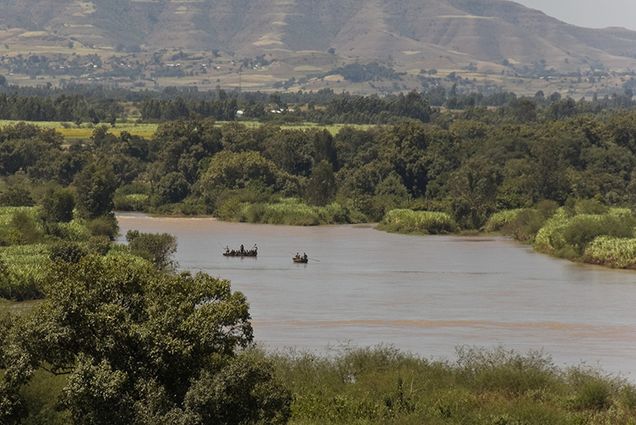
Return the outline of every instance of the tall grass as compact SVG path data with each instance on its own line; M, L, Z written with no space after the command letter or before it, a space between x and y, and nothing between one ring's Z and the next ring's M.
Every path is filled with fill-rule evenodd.
M508 424L539 425L568 424L604 424L631 425L636 414L636 400L631 396L635 389L619 380L602 376L598 372L582 369L562 370L557 368L549 358L537 353L522 355L504 350L486 351L470 349L460 351L458 361L452 363L430 361L401 353L389 348L354 350L336 358L328 359L310 355L280 355L273 358L278 374L294 393L292 424L331 424Z
M486 351L471 349L460 350L457 362L428 361L387 347L351 351L329 358L308 354L255 354L266 357L273 365L277 376L293 394L291 425L382 425L389 424L422 425L464 425L633 425L636 417L636 388L622 381L585 368L559 369L544 355L533 353L523 355L503 350ZM30 414L25 424L69 424L67 412L54 408L56 401L66 383L66 376L54 377L40 370L23 393Z
M496 232L502 230L505 226L510 224L516 220L521 213L525 211L524 209L515 209L511 210L506 210L498 212L492 215L487 222L484 228L484 231L489 232Z
M596 238L586 249L584 257L585 261L590 263L604 265L616 268L636 268L636 239L632 238L618 238L606 236Z
M41 298L42 294L41 287L50 265L50 261L48 257L48 246L41 244L33 245L15 246L0 248L0 268L3 276L0 277L0 298L21 301Z
M311 206L295 198L289 198L283 199L278 202L264 203L243 203L233 198L218 209L218 217L224 220L253 223L301 226L314 226L322 224L340 224L349 222L348 211L337 202L323 207Z
M379 228L390 232L403 233L436 234L440 234L451 233L457 229L457 225L449 214L441 212L420 211L416 211L405 209L391 210L386 214Z

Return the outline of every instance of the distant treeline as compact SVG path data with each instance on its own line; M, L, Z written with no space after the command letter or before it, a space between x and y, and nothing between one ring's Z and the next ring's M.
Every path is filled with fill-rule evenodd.
M10 120L88 122L98 123L103 122L112 122L121 117L124 111L121 102L111 99L100 99L77 95L62 95L54 97L25 96L0 94L0 119Z
M213 118L217 120L230 121L240 118L283 123L298 122L361 124L388 124L410 119L428 122L445 110L459 111L468 116L494 121L523 122L549 121L584 114L597 114L604 111L634 109L636 105L632 90L628 88L622 93L604 97L576 100L556 93L548 94L540 92L530 97L521 97L505 91L491 94L460 93L454 88L433 87L423 92L383 96L362 96L325 89L314 92L274 93L227 91L222 90L200 91L195 88L166 88L160 91L132 91L116 88L70 85L63 88L0 86L0 119L40 121L103 122L126 119L131 110L138 111L144 121L163 121L181 119Z

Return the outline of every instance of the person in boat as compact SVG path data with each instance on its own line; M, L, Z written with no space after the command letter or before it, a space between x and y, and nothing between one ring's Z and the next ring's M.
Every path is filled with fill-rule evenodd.
M305 261L308 261L308 257L306 253L305 252L302 259Z
M227 247L226 245L225 254L230 254L231 252L228 245Z
M257 255L258 251L258 248L256 244L255 243L253 250L254 255Z
M241 255L245 254L245 251L243 243L242 245L241 243L240 250Z

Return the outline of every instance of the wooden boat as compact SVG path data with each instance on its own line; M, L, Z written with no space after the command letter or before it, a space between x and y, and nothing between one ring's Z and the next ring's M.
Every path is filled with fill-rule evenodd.
M223 252L223 256L227 257L240 258L250 257L251 258L255 258L259 255L257 250L253 250L245 251L241 252L240 250L233 250L231 251L227 251Z
M298 257L293 257L293 262L299 264L308 264L309 259L308 258Z

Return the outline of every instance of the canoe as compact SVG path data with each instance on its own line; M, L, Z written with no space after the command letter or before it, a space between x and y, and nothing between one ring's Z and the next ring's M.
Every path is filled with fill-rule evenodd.
M223 253L223 256L226 257L235 257L239 258L250 257L257 257L258 254L253 252L249 252L243 253L238 252L234 253Z
M293 260L294 263L301 264L307 264L309 260L307 259L302 258L298 258L294 257Z

